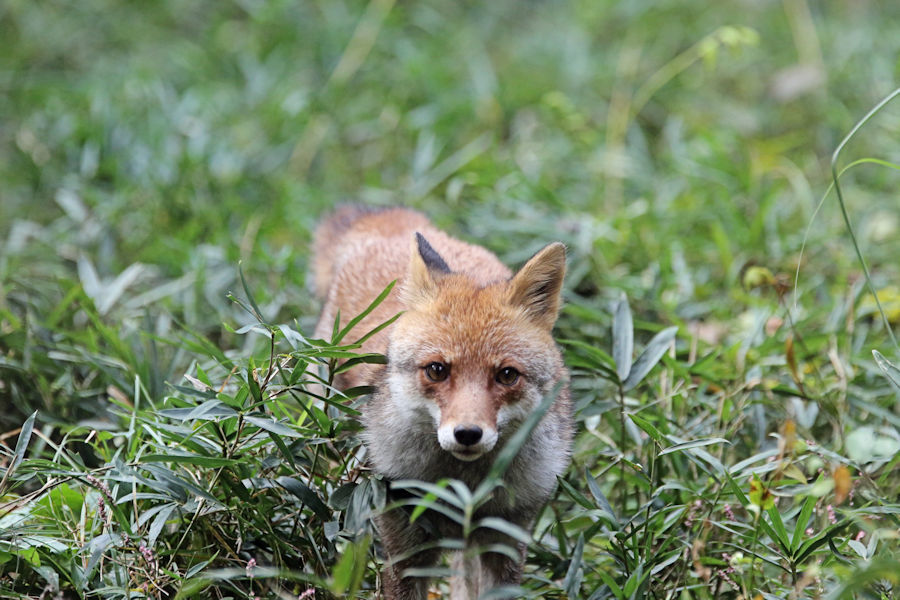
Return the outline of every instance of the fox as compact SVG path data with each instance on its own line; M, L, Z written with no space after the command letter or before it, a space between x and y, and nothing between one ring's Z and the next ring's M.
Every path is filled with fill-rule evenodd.
M566 265L566 247L558 241L545 246L514 273L486 248L457 240L435 227L422 213L401 207L375 209L346 204L324 219L314 232L311 276L314 290L323 305L314 336L327 339L339 314L342 328L351 317L360 313L393 281L398 282L385 299L358 326L366 332L400 314L392 324L365 340L360 351L384 354L387 364L358 364L337 376L334 383L340 390L363 385L375 388L361 407L362 438L369 466L387 482L411 479L432 482L455 478L473 490L485 479L504 444L547 397L555 394L549 409L538 422L503 475L503 484L476 512L472 522L496 516L529 531L571 461L573 420L566 367L552 333L560 309ZM426 600L430 581L409 571L438 566L442 557L439 541L463 537L459 523L433 510L413 522L407 509L390 507L373 518L385 560L380 576L383 597L389 600ZM467 550L455 552L450 588L452 600L472 600L498 586L516 586L522 579L526 545L494 529L478 528L466 538ZM513 553L476 551L499 544L515 549ZM403 491L388 489L389 500L404 500Z

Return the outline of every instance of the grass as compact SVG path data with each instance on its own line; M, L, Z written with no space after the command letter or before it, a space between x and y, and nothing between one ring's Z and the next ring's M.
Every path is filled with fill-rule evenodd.
M320 364L327 377L365 331L309 340L318 309L305 282L310 233L320 215L341 200L416 206L457 237L481 243L515 266L551 239L569 246L566 305L556 331L571 371L579 434L572 466L529 536L528 568L516 598L894 598L900 585L899 355L888 327L900 319L896 250L897 106L893 101L853 129L895 86L900 17L893 3L804 2L695 5L682 2L267 2L9 2L0 5L0 182L0 597L373 597L380 560L369 517L385 503L383 484L361 465L355 412L365 393L323 409L310 402L307 364ZM481 498L479 491L410 485L424 500L464 517ZM842 201L830 190L829 158L840 147L837 163Z

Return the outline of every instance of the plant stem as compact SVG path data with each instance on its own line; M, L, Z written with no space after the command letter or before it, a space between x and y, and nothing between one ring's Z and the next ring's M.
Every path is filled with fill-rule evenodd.
M620 514L624 514L627 507L627 490L625 486L625 456L626 434L625 405L624 392L620 383L618 387L620 427L620 479L621 483L620 492Z
M762 506L760 506L754 523L752 544L751 542L750 548L754 550L758 540L760 519L761 521L763 514ZM752 593L754 586L755 564L757 552L751 551L750 580L748 588L748 592Z

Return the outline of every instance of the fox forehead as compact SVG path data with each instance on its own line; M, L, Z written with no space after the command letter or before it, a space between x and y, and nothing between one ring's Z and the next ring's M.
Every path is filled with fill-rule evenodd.
M442 360L458 367L497 368L512 360L528 371L544 370L554 363L555 344L548 332L533 324L520 308L511 306L506 299L504 283L480 288L470 284L449 286L433 301L409 310L395 323L391 338L391 358L412 368L430 360Z

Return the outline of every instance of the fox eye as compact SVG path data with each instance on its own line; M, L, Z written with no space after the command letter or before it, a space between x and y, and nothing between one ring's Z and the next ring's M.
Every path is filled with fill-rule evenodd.
M431 362L423 368L428 379L435 382L440 382L446 380L449 375L449 366L439 362Z
M503 385L508 386L514 385L518 380L520 373L515 368L509 367L505 367L497 372L495 379L497 382Z

